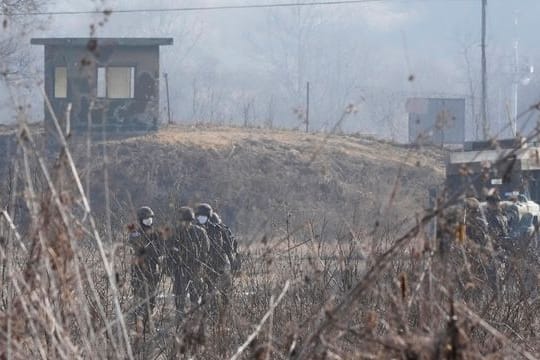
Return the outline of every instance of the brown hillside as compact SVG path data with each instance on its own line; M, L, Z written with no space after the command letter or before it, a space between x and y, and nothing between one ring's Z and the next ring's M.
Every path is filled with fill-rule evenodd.
M160 216L172 221L175 206L204 201L211 203L220 213L225 221L246 237L251 237L266 231L284 229L289 215L290 226L302 225L306 220L327 220L330 230L347 223L367 230L378 220L386 219L389 224L399 224L414 220L414 215L424 204L428 187L441 182L443 176L442 153L433 149L411 149L359 136L312 134L290 131L232 128L203 128L171 127L154 134L106 142L112 213L115 223L126 221L126 211L143 204L150 204ZM104 199L103 143L95 143L92 149L91 166L91 199L95 210L103 209ZM84 144L78 144L77 148L79 167L84 179L88 173Z

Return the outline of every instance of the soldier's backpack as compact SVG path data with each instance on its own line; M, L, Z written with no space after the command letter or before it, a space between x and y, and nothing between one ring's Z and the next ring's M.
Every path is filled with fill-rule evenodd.
M230 254L231 269L234 273L241 269L241 258L238 252L238 245L237 241L229 227L222 223L218 225L221 230L223 235L224 245L229 250Z

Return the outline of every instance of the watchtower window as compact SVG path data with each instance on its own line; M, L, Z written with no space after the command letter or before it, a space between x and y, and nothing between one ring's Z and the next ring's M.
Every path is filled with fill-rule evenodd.
M57 98L67 98L67 68L65 67L55 67L54 80L54 97Z
M106 70L106 90L108 98L117 99L121 99L134 98L134 87L135 67L108 67ZM99 89L99 77L98 79L98 91Z

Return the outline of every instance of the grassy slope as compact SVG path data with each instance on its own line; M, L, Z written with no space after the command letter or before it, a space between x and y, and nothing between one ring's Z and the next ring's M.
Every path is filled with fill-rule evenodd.
M443 176L442 153L432 149L411 149L357 136L311 134L289 131L231 128L205 128L201 129L177 127L160 130L154 134L107 142L108 166L114 219L125 221L126 211L145 203L153 206L158 214L170 220L175 206L207 201L219 210L223 218L239 232L248 237L257 235L264 231L283 227L290 211L291 225L299 225L310 219L318 220L325 218L332 225L339 225L338 217L360 226L370 226L383 215L391 215L393 221L412 220L414 212L422 207L428 187L441 182ZM92 157L92 199L97 209L104 202L103 187L102 145L95 144ZM85 155L79 155L81 174L87 176Z

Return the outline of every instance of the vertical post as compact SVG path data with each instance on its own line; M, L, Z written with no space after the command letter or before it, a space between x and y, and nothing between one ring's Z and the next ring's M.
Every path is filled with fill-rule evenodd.
M487 83L486 54L485 50L486 44L485 45L486 35L486 14L487 0L482 0L482 19L481 50L482 54L481 58L482 72L482 104L481 106L482 110L482 114L483 134L484 140L487 140L489 135L489 126L487 116Z
M103 166L104 184L105 206L105 221L106 229L108 236L109 244L112 244L112 230L110 198L110 187L108 169L107 144L107 116L104 116L102 122L103 125L102 130L102 148ZM106 283L110 286L109 282Z
M164 78L165 80L166 88L167 106L168 120L168 124L170 125L172 124L171 117L170 107L169 88L168 79L168 75L167 73L163 73Z
M427 280L425 286L425 298L427 299L425 311L425 318L429 318L433 313L432 292L433 286L430 266L432 265L433 257L437 244L437 226L438 216L434 216L430 223L428 225L428 229L426 242L429 249L428 257L426 260L426 266ZM436 187L428 188L428 208L432 211L436 211L438 206L438 192Z
M71 134L70 116L71 114L72 104L70 101L67 106L66 111L65 117L66 119L65 130L65 134L66 138L69 138Z
M429 247L433 250L436 244L437 238L437 216L434 217L428 226L428 239ZM437 188L433 187L428 189L428 209L435 211L438 205L437 198L438 194L437 192Z
M306 133L310 132L309 131L309 109L310 103L309 105L310 95L310 85L309 80L306 85L306 112L305 117L306 129Z
M517 136L517 113L518 93L518 85L516 80L515 79L512 87L513 95L513 99L512 120L512 136Z
M95 103L94 99L91 99L88 111L87 118L87 122L86 145L86 180L85 178L86 186L86 195L88 199L89 204L91 203L90 184L92 169L91 153L92 133L92 115L94 108Z

